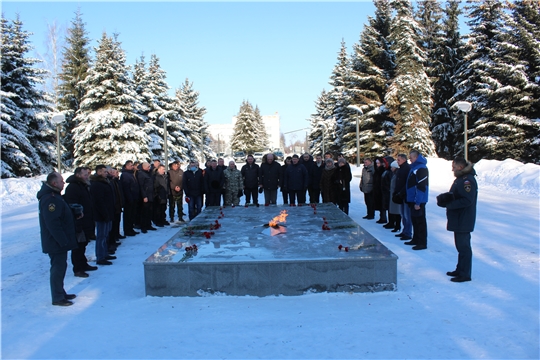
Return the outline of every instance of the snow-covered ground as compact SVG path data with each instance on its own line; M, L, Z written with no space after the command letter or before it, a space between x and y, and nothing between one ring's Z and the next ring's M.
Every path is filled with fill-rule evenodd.
M430 174L430 201L428 205L428 250L413 251L380 225L363 219L365 209L358 185L360 170L353 167L352 199L350 216L398 255L398 283L396 292L364 293L312 293L297 297L271 296L265 298L209 295L195 298L171 297L166 298L146 297L144 293L143 261L178 230L170 227L129 238L119 247L114 265L100 268L85 279L73 277L70 265L65 281L66 291L78 294L72 307L55 307L50 304L48 256L41 253L35 194L41 185L39 179L10 179L1 181L2 214L1 218L2 340L2 358L100 359L211 358L423 358L440 359L499 358L539 358L539 191L540 167L511 161L480 161L476 166L480 188L476 231L472 234L473 250L473 282L451 283L445 272L454 269L457 255L453 243L453 235L445 230L445 211L436 206L435 195L448 190L453 180L450 162L440 159L428 159ZM87 255L94 255L92 242Z

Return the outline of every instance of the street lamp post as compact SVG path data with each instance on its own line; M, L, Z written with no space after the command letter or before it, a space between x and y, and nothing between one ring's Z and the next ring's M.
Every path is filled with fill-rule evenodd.
M310 128L304 128L296 130L283 133L283 135L284 135L297 132L300 131L306 130L310 130ZM307 138L308 140L307 132L306 135L306 146L308 145L307 142ZM304 152L307 152L307 149L305 149L306 151Z
M165 168L167 172L168 166L168 153L167 134L167 121L166 117L163 117L164 129L164 158Z
M458 109L464 113L464 157L467 162L468 160L468 147L467 140L468 142L467 135L468 128L467 123L467 116L468 112L472 109L472 105L470 102L464 101L459 101L455 103L455 105Z
M58 173L61 173L61 156L60 135L60 128L61 124L65 121L65 116L63 113L59 113L54 115L51 119L51 122L56 125L57 139L57 165Z

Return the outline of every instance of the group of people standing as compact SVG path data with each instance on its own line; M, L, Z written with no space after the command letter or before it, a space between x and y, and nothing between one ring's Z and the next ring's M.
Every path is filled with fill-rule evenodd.
M429 179L429 173L426 165L427 161L418 151L412 150L409 155L411 164L407 163L407 154L399 154L396 160L389 156L375 158L375 166L371 158L364 159L364 166L359 186L364 195L365 202L367 209L367 215L363 218L370 220L375 219L375 212L379 211L379 218L377 222L393 232L402 231L394 236L406 241L405 245L412 245L414 250L422 250L427 248L427 228L425 208L428 199Z
M183 188L188 204L190 221L201 212L203 204L207 206L239 206L241 197L245 195L245 206L253 205L259 207L259 194L263 194L265 205L277 204L278 190L282 193L283 203L292 206L299 206L309 203L328 202L334 203L347 214L350 201L350 183L352 176L350 167L342 156L338 156L338 161L334 162L330 153L325 154L325 162L319 154L315 159L309 154L288 156L282 165L276 161L273 152L263 155L261 165L257 164L253 155L248 155L245 163L239 171L234 161L230 161L227 167L222 159L208 161L204 170L199 168L199 164L196 160L192 160L184 174L184 184Z
M399 154L396 160L389 156L375 158L375 165L370 157L365 159L359 186L364 195L367 213L363 218L369 220L375 219L375 212L379 211L379 218L377 222L393 232L402 231L394 236L406 241L405 245L411 245L413 250L422 250L427 249L427 238L426 205L428 201L429 185L429 173L426 159L418 150L413 150L408 154ZM447 272L453 282L471 281L472 253L470 241L476 218L477 187L476 174L471 163L459 157L452 162L452 169L456 178L449 193L441 194L438 198L438 205L446 208L448 221L447 230L454 232L455 244L458 254L458 263L455 270Z
M96 265L113 265L112 260L116 259L115 253L123 238L140 234L134 229L140 229L142 233L156 229L152 224L158 227L170 225L165 216L168 201L170 218L172 222L178 209L178 220L183 221L182 199L183 173L178 162L173 162L167 174L159 161L155 160L151 166L148 162L136 163L128 160L120 171L110 166L97 165L92 175L90 167L78 167L66 181L68 185L62 195L65 183L61 174L54 172L49 175L38 193L42 250L49 255L51 263L50 282L53 305L66 306L72 305L75 294L65 294L63 283L67 269L67 253L71 250L71 260L75 277L89 277L88 272L98 270L97 266L90 265L85 254L87 246L91 240L95 240ZM119 232L123 213L123 235Z
M74 276L89 277L87 272L99 269L89 264L85 253L88 242L95 239L96 265L112 265L116 249L126 237L140 234L136 229L143 233L168 225L177 218L184 223L183 200L185 195L190 221L202 211L202 206L239 206L241 197L245 195L245 206L259 206L258 195L264 193L265 205L276 204L278 189L282 191L283 203L292 206L305 204L309 195L309 203L333 203L348 215L351 198L350 185L352 178L351 168L341 153L335 162L330 152L314 158L309 153L287 157L282 165L275 161L274 154L268 153L263 157L261 165L256 164L253 154L248 156L240 171L233 160L226 167L223 159L208 161L204 170L199 167L198 161L192 159L184 172L179 161L171 162L168 172L158 159L154 163L126 161L121 171L106 165L96 165L94 175L89 167L78 167L66 181L68 185L63 196L61 194L65 184L62 175L56 172L50 173L38 193L42 251L50 256L50 285L53 305L70 306L76 295L64 292L63 283L67 268L67 252L71 251ZM389 156L376 158L374 162L370 158L365 159L359 186L364 195L367 213L364 219L375 219L375 211L379 211L378 222L394 232L402 231L396 235L414 250L427 249L426 204L428 200L429 178L426 158L414 149L408 154L399 154L396 160ZM477 185L473 165L462 158L456 158L452 165L456 179L450 192L438 196L438 205L447 209L448 224L447 229L454 232L455 244L458 251L458 263L455 270L447 273L454 282L471 281L472 252L470 242L476 216ZM123 235L119 234L123 214ZM167 205L170 222L166 219Z

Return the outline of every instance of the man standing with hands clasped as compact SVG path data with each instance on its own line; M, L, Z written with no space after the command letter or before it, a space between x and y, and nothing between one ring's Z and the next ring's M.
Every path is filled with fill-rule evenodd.
M464 158L458 157L452 162L452 169L456 178L453 183L449 192L437 196L437 204L442 207L446 207L447 219L447 230L454 232L455 245L458 252L458 259L456 270L447 272L453 282L462 282L471 281L472 258L471 239L471 233L474 229L476 214L478 186L475 178L476 174L472 164L466 161Z

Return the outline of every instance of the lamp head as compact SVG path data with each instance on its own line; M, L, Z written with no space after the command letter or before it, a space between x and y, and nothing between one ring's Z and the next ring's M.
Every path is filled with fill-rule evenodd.
M464 101L459 101L454 104L454 106L455 106L460 110L463 112L467 113L472 109L472 105L470 102Z
M64 122L65 120L65 115L62 113L56 113L51 119L52 123L58 125Z

